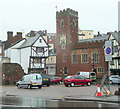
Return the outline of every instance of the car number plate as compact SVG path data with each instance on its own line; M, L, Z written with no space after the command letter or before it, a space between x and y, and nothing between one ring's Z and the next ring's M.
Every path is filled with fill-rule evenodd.
M47 79L42 79L45 80L49 80Z
M32 85L37 85L37 83L32 83Z

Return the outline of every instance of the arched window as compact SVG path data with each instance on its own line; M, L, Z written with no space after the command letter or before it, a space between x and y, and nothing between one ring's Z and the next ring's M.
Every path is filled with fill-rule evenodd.
M77 26L76 25L76 22L74 18L72 23L73 27Z
M64 27L64 21L63 18L60 22L60 27Z

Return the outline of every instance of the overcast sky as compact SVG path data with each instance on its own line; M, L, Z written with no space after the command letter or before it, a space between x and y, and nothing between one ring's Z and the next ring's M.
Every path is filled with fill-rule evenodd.
M79 19L79 28L83 30L93 30L96 34L99 30L102 33L106 33L109 31L113 31L118 30L118 1L120 0L0 0L0 40L4 40L3 41L7 39L7 31L13 31L13 32L15 36L16 32L24 32L23 36L32 30L38 31L39 30L47 30L48 33L56 33L56 10L59 11L68 8L70 8L76 11L78 11ZM55 8L57 5L57 9Z

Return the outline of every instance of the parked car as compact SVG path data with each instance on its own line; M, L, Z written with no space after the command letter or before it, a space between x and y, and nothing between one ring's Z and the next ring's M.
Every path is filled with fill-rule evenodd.
M76 85L86 85L90 86L92 84L92 80L91 79L87 79L86 77L79 75L69 75L71 76L67 76L64 80L64 84L66 87L71 86L72 87Z
M50 82L51 80L51 84L59 84L57 83L61 84L63 80L61 77L51 77Z
M49 87L51 82L50 81L51 76L50 78L50 76L46 74L42 74L42 85L47 85L45 86Z
M120 75L111 75L110 78L110 84L115 84L113 83L120 84Z
M75 74L77 75L81 75L87 78L87 79L91 79L93 81L97 80L96 79L96 73L94 72L82 72L80 71Z
M32 87L36 87L41 88L42 86L42 78L41 74L28 74L24 76L17 82L16 81L16 86L19 88L23 88L21 87L31 89Z

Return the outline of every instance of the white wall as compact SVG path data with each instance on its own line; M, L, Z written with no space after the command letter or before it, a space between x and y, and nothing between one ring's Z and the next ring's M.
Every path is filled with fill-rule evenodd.
M21 65L23 68L25 73L28 73L29 61L30 59L31 47L29 47L21 49Z

